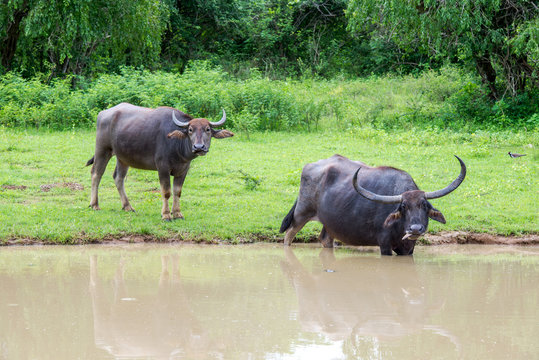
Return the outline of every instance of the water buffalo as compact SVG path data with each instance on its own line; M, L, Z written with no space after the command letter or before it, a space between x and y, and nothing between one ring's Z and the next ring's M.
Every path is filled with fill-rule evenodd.
M298 231L309 221L320 221L323 226L319 239L324 247L333 247L333 239L338 239L347 244L356 245L379 245L382 255L391 255L393 250L398 255L413 254L416 239L427 231L428 218L445 223L442 213L433 207L428 200L445 196L457 188L465 178L466 167L463 161L457 157L461 167L460 175L448 186L441 190L430 192L420 191L410 175L404 171L389 167L370 167L359 161L352 161L338 154L333 157L309 164L303 168L298 198L282 222L280 231L285 232L284 245L290 245Z
M224 109L222 118L217 122L211 122L206 119L196 118L169 107L161 107L153 109L136 106L126 103L122 103L109 109L99 112L97 119L97 130L95 154L85 165L93 164L91 172L92 176L91 202L89 206L98 211L98 189L101 178L110 159L115 155L117 160L113 177L121 199L123 210L134 211L126 195L124 188L124 180L130 167L141 169L158 171L163 201L162 220L168 220L182 218L179 201L183 184L191 162L195 157L205 155L209 150L212 137L220 139L234 136L229 130L215 130L214 128L223 125L227 119ZM170 176L174 176L172 193L173 199L172 216L169 209L168 201L171 195Z

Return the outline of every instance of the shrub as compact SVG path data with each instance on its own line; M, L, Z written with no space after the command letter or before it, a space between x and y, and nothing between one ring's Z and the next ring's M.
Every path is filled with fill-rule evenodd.
M125 67L117 74L103 74L92 80L68 77L47 83L38 77L26 79L12 72L0 78L0 125L8 127L44 127L59 129L95 126L96 116L102 110L123 102L146 107L173 106L196 117L219 118L224 107L229 118L228 127L248 133L255 131L309 130L323 127L340 131L356 126L373 126L379 128L403 128L434 126L441 128L497 127L501 128L521 126L531 129L538 127L539 90L492 103L476 80L454 68L448 67L414 76L410 75L402 77L389 76L352 80L324 80L306 79L299 81L273 81L263 77L255 70L248 79L232 78L219 67L212 67L206 62L194 62L189 65L184 73L156 72Z

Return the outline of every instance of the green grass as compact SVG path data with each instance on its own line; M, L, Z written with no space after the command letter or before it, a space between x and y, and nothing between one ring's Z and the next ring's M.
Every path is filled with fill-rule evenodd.
M409 171L421 189L429 191L445 186L457 176L459 168L453 154L459 155L468 165L468 175L461 187L450 195L431 202L446 216L447 224L430 223L429 231L458 230L504 234L538 233L539 191L537 176L539 153L537 132L482 132L470 133L415 129L389 132L368 127L354 127L349 130L329 130L309 133L289 132L253 132L248 138L241 133L230 139L214 140L209 155L193 161L182 192L181 205L185 220L161 222L161 196L156 172L131 169L126 180L126 191L136 213L122 212L118 193L112 180L115 158L110 162L100 187L100 212L89 209L90 185L90 168L83 166L94 153L95 132L91 130L77 130L62 132L30 131L0 129L0 241L19 238L29 238L61 243L98 240L109 235L146 234L162 238L174 238L199 241L226 240L237 242L259 239L283 239L278 230L282 219L290 209L298 193L301 170L306 163L328 157L336 153L374 165L390 165ZM321 225L312 222L299 235L304 239L317 235ZM84 185L84 191L56 185L45 191L44 185L74 183ZM510 159L507 151L528 153L526 157Z

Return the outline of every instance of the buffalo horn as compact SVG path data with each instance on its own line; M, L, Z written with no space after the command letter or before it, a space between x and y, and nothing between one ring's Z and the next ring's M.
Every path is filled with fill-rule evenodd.
M459 161L461 166L461 170L459 175L451 184L444 188L443 189L431 192L426 192L424 196L428 199L433 199L442 197L450 193L456 189L462 182L464 179L466 175L466 167L464 163L459 157L455 155L455 156L458 160Z
M220 126L224 124L226 120L226 113L224 109L223 110L223 115L221 119L217 122L210 122L210 124L213 128L214 127Z
M402 195L395 195L389 196L376 194L364 188L359 185L357 180L358 174L361 169L361 166L355 173L353 179L353 185L355 189L359 194L368 199L374 201L381 203L389 204L400 203L402 199Z
M183 122L176 118L174 109L172 112L172 119L175 124L179 127L187 127L189 124L189 122Z

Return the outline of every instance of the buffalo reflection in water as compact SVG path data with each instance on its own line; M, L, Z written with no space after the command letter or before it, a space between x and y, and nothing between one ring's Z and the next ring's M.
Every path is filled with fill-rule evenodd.
M458 340L445 330L428 324L429 318L443 307L444 299L429 296L427 286L418 274L412 257L387 258L367 257L348 257L337 260L332 249L322 249L320 255L323 271L308 272L289 247L285 247L285 260L280 265L295 290L299 305L299 319L304 330L323 334L332 340L347 340L365 336L385 340L390 340L426 330L448 338L459 349Z
M183 290L179 272L179 261L177 255L172 256L162 255L161 260L161 271L157 288L154 293L139 291L134 295L128 291L124 278L124 259L120 260L111 288L107 288L98 276L97 256L93 255L90 259L90 291L93 310L95 343L97 347L106 351L116 358L162 358L166 359L178 357L197 358L221 358L217 351L211 351L216 348L193 313ZM169 263L172 263L172 272L168 271Z

